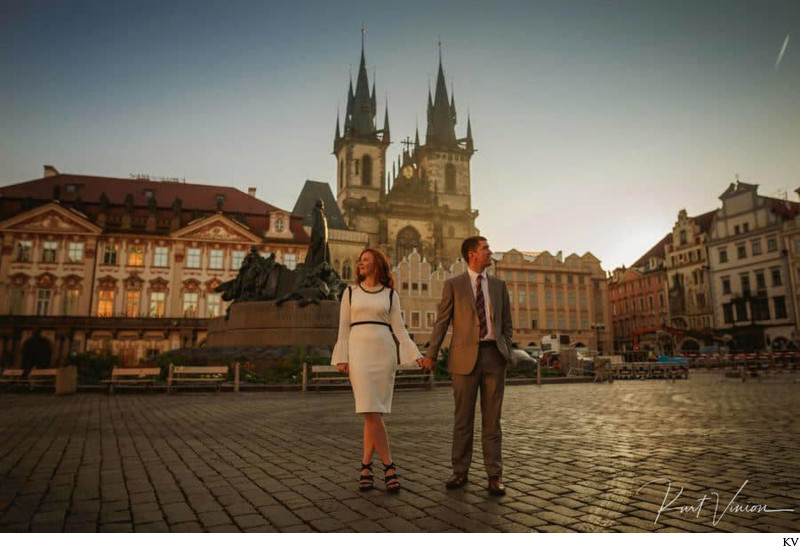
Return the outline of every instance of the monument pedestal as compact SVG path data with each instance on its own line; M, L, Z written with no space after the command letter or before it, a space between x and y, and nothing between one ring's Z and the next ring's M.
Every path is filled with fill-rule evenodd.
M333 347L337 339L338 331L340 306L337 301L325 300L316 305L312 303L302 308L297 301L286 302L279 306L275 301L253 302L238 302L231 305L229 319L220 317L209 320L207 347L272 346L321 347Z

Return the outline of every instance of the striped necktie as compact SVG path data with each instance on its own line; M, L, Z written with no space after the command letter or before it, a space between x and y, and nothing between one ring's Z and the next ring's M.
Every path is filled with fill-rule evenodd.
M482 286L483 277L481 273L477 276L476 287L476 306L479 322L479 338L482 339L487 335L488 331L485 308L485 301Z

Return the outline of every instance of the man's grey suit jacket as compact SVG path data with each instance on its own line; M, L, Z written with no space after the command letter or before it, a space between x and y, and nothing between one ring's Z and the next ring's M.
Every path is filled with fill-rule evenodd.
M464 375L471 373L477 361L479 336L479 323L475 301L469 274L465 273L447 280L444 284L442 299L438 307L437 317L426 356L436 361L442 342L451 323L453 328L448 364L448 369L451 374ZM512 323L508 290L505 281L486 274L492 309L491 319L487 320L493 326L498 349L507 362L512 362Z

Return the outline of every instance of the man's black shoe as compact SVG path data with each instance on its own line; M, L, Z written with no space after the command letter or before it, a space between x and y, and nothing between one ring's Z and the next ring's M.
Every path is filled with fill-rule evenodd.
M453 489L461 487L465 485L468 481L468 477L467 473L453 473L450 477L446 482L446 489Z

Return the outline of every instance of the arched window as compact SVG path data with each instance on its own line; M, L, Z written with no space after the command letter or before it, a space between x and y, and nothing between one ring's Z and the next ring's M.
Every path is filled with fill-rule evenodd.
M413 226L407 226L398 233L396 241L396 256L395 263L399 263L404 258L413 252L415 247L419 253L422 254L421 237L418 231Z
M445 189L446 193L456 193L456 170L454 164L448 163L445 168Z
M342 269L341 276L343 280L350 280L352 276L352 272L351 269L350 262L349 260L345 260L342 265Z
M372 186L372 162L371 158L368 154L364 154L362 158L362 186Z

